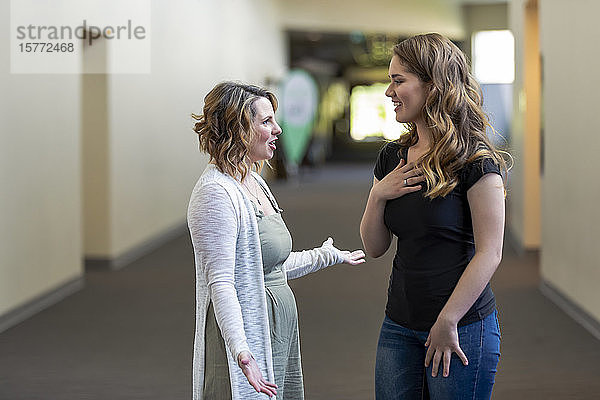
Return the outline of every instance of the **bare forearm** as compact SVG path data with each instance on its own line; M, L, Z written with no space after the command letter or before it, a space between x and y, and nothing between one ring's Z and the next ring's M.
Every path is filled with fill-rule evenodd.
M479 297L493 275L499 264L501 257L497 252L477 252L468 265L448 301L438 316L438 320L442 320L450 323L457 324Z
M375 258L384 254L387 250L391 242L391 233L384 223L384 213L386 201L379 199L374 195L372 190L369 196L365 210L360 225L360 233L365 251L368 255Z

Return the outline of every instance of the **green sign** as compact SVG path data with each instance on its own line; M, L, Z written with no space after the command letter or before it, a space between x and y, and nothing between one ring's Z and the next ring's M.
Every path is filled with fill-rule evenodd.
M317 108L318 104L318 88L313 78L306 72L302 70L292 70L284 80L282 85L280 98L281 106L281 116L283 133L280 138L283 142L285 155L288 162L298 165L304 156L308 144L311 136Z

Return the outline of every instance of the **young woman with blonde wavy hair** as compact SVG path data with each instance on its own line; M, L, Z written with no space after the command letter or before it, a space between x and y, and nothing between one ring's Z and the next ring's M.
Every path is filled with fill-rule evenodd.
M304 396L298 330L298 319L295 299L287 281L338 263L356 265L364 262L364 251L342 251L333 246L333 239L329 238L318 248L296 252L292 250L291 236L281 216L281 210L266 183L253 169L273 157L281 130L275 119L277 100L271 92L256 86L233 82L224 82L217 85L207 94L202 115L192 115L197 121L194 128L199 137L200 149L210 155L210 161L193 190L188 209L188 223L195 254L196 270L196 326L193 363L193 400L256 400L274 396L284 400L302 400Z
M389 285L385 316L380 333L376 361L376 400L431 398L437 400L490 398L500 351L500 335L494 296L489 283L501 260L504 228L504 188L502 175L507 170L502 155L487 138L486 129L490 124L482 109L482 98L479 86L471 74L464 54L449 39L433 33L414 36L394 46L389 69L390 84L385 93L395 105L396 121L408 124L409 130L397 140L386 144L376 160L373 183L361 223L360 231L366 254L377 258L387 251L394 235L398 240Z

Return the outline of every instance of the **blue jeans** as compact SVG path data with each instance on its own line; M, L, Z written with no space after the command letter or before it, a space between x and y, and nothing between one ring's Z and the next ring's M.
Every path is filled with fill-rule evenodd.
M424 345L428 335L428 331L417 331L405 328L397 324L386 316L382 324L377 351L375 374L376 400L419 400L423 399L440 400L489 400L491 396L496 370L500 355L500 333L496 310L491 314L482 320L458 328L459 343L469 362L466 367L454 352L451 358L449 377L443 377L441 362L435 378L431 376L432 364L427 368L424 367L426 349Z

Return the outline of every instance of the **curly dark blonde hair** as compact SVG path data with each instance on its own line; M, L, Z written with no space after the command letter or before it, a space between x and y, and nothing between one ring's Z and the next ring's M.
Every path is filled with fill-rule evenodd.
M507 152L496 149L487 136L486 127L494 130L482 108L483 100L480 86L469 71L469 67L464 53L448 39L438 33L429 33L411 37L394 46L393 51L404 67L428 85L428 92L422 113L426 126L432 133L432 148L416 162L423 170L428 186L426 196L430 198L445 196L453 190L458 183L458 173L466 164L481 158L490 158L500 169L505 177L507 166L503 155L510 156ZM418 139L416 125L409 122L409 132L398 139L398 143L404 147L409 147L417 143Z
M192 118L196 120L193 130L198 134L200 150L209 154L211 162L215 163L219 170L235 178L239 177L243 180L249 172L252 163L248 155L255 138L255 133L252 127L252 123L256 115L256 110L254 104L259 98L267 98L276 111L278 103L273 93L257 86L228 81L217 84L206 96L204 102L203 115L192 114ZM260 167L260 163L255 163L254 166Z

